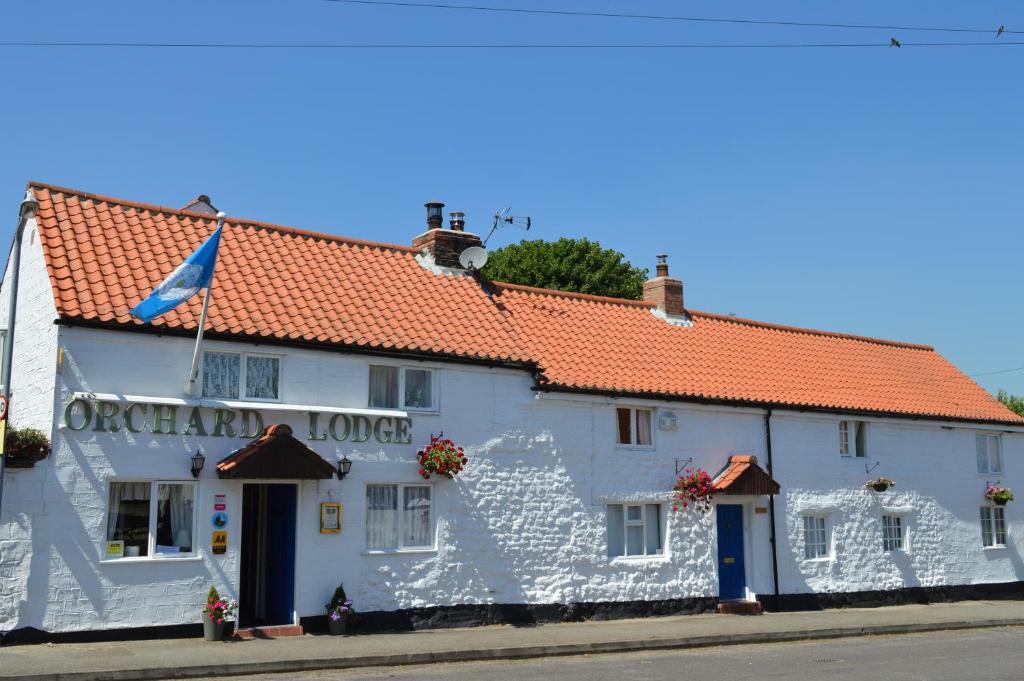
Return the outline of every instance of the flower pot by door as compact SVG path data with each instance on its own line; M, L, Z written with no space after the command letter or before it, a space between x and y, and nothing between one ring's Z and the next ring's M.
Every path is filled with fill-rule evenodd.
M348 614L342 614L340 618L336 620L328 617L329 633L333 636L346 634L349 618Z
M204 631L204 639L207 641L222 641L224 636L225 622L217 622L204 615L203 619Z

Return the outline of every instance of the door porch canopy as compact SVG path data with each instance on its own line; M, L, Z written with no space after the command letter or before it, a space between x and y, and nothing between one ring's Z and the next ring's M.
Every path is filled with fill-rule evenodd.
M298 480L331 479L335 473L334 466L293 436L292 430L287 424L268 425L253 441L232 453L217 463L216 468L219 477L229 479L273 479Z
M756 457L752 455L734 455L729 457L728 464L713 478L713 483L715 494L728 495L778 495L781 486L763 469L758 465Z

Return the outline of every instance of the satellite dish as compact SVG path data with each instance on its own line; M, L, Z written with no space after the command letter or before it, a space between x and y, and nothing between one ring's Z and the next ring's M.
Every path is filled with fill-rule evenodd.
M486 264L488 257L488 253L486 249L478 246L471 246L463 251L459 257L459 261L463 268L470 270L479 270Z

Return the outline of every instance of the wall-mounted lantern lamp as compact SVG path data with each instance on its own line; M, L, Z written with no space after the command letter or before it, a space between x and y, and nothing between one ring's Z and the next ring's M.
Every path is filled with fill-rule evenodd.
M198 478L205 465L205 456L198 450L190 459L191 461L191 473L194 478Z
M337 476L339 480L344 479L350 471L352 466L352 462L347 456L347 455L337 461Z

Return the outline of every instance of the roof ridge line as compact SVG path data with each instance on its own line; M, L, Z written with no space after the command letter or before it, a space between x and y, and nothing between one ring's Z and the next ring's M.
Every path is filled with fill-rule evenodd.
M884 339L874 337L816 329L807 327L799 327L768 322L746 318L687 309L691 315L728 322L790 332L868 342L883 345L922 350L935 352L935 348L929 345Z
M343 236L239 217L226 216L225 222L240 227L250 226L304 237L363 246L394 250L412 253L419 253L417 249L413 247ZM206 221L215 221L216 217L206 213L191 211L93 193L43 182L29 181L26 187L44 189L96 201L164 213L165 214L200 219Z
M492 284L499 288L531 293L535 293L555 297L561 297L578 299L637 307L654 308L655 304L644 301L591 294L543 288L497 281L493 281Z

